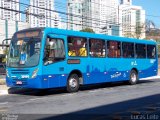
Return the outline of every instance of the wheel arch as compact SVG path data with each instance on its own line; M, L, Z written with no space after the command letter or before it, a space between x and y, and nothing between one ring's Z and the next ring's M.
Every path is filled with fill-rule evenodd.
M130 74L132 70L136 71L138 78L139 81L139 72L137 68L132 68L130 72Z
M69 74L68 78L71 76L69 75L76 74L77 74L79 78L79 84L82 85L83 83L83 76L81 71L77 69L72 70Z
M131 71L133 70L137 72L138 75L139 73L137 68L132 68Z

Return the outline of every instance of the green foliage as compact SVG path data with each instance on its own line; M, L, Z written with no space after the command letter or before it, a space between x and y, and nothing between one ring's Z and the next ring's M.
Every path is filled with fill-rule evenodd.
M8 49L7 47L6 50L5 48L3 52L5 56L7 55L9 50ZM2 57L2 62L6 62L6 57L4 57L3 59Z
M88 28L86 28L79 31L84 32L96 33L92 30L94 29Z
M9 50L8 49L7 47L6 50L5 48L3 52L6 56L7 55Z
M130 37L138 39L140 39L142 34L144 31L144 25L142 24L143 25L137 24L135 28L135 31L134 32L128 31L129 32L124 35L126 37Z

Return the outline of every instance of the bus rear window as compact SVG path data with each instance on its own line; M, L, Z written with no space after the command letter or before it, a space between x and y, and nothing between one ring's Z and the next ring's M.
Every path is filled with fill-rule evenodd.
M154 59L156 56L156 46L154 45L147 45L147 58Z

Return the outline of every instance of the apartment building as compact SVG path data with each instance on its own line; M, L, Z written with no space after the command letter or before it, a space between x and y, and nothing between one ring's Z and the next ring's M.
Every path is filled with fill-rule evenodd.
M7 0L0 0L0 7L10 9L12 9L10 10L2 9L0 9L0 19L11 20L16 21L20 21L21 20L21 16L19 12L18 11L20 10L20 6L18 2L20 1L18 0L11 1ZM14 11L10 11L12 10L13 10Z
M68 17L68 29L75 30L79 31L79 30L87 28L91 28L97 33L101 33L103 32L103 28L107 26L107 25L111 23L114 24L118 23L118 0L91 0L68 0L68 2L67 9L69 14Z
M120 5L119 6L119 21L122 27L122 36L138 38L143 38L141 39L145 38L145 10L140 6L136 6L132 5L132 0L122 0Z

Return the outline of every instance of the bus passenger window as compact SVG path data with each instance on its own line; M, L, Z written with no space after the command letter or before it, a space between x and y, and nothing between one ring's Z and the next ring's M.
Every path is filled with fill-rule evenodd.
M94 39L90 39L89 43L90 55L90 56L95 57L105 57L106 55L105 45L105 41L103 40Z
M80 57L86 57L87 55L87 39L86 38L74 37L68 37L68 56L80 56L78 57L82 56Z
M144 44L136 44L135 48L136 46L136 58L146 58L146 45Z
M121 46L120 42L116 41L108 41L107 43L108 57L113 58L119 58L121 55L121 51L120 53L121 47Z
M134 58L134 43L124 42L122 44L123 57L126 58Z
M156 46L154 45L147 45L147 58L154 59L156 58Z
M63 40L59 39L47 38L47 43L46 43L44 56L45 58L44 57L45 61L45 64L49 64L59 61L64 60L65 56L64 44Z

